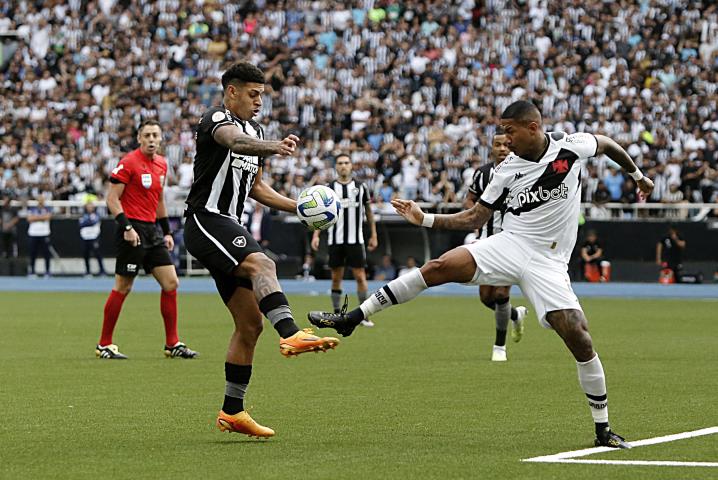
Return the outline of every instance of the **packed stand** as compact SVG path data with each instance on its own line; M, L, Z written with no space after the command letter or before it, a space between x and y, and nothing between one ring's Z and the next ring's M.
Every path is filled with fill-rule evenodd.
M135 128L143 118L156 118L164 125L165 152L170 164L170 186L181 201L192 180L193 129L205 108L221 102L220 74L232 60L248 59L265 69L267 83L261 120L268 138L279 138L290 132L302 137L302 147L296 158L268 160L264 173L278 191L294 196L306 186L330 181L333 154L340 150L351 152L357 175L368 183L380 208L396 195L431 202L461 201L476 168L489 160L490 142L502 110L515 99L531 98L541 107L547 130L605 133L619 141L657 186L649 202L716 202L718 146L718 6L684 0L633 1L571 0L564 2L486 0L404 2L369 0L349 2L327 1L133 0L6 2L0 6L3 57L0 135L0 189L20 199L43 195L57 199L77 199L86 192L102 194L109 172L124 153L135 146ZM594 203L596 216L605 202L637 202L634 185L604 157L588 162L583 173L583 200Z

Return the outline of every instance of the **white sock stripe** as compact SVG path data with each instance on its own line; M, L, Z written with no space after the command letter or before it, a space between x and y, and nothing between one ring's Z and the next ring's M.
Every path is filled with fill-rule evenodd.
M235 258L226 250L220 242L206 231L197 218L196 214L192 214L194 219L200 229L205 235L208 238L217 246L219 250L223 252L234 264L235 266L239 264Z

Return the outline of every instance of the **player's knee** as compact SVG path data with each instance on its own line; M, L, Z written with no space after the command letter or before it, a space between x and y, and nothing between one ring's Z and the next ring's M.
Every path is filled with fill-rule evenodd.
M242 344L249 346L254 346L256 343L263 330L263 324L260 317L259 321L253 322L237 322L238 324L237 329L239 340Z
M249 271L251 276L262 275L276 275L276 265L270 258L263 254L253 256L250 262L246 267Z
M114 290L126 296L127 295L131 292L132 288L131 284L129 285L115 285Z
M174 277L176 278L165 280L162 285L162 289L166 291L173 291L178 289L179 287L179 282L178 278Z

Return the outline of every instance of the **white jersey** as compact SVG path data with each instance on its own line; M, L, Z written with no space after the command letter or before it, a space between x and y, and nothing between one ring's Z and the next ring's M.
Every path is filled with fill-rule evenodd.
M576 241L581 194L581 161L597 155L597 140L592 134L584 133L566 134L559 131L545 134L549 142L546 150L537 161L527 160L512 153L494 169L494 176L481 196L479 201L485 206L494 210L505 209L502 227L504 231L522 237L546 255L568 262Z

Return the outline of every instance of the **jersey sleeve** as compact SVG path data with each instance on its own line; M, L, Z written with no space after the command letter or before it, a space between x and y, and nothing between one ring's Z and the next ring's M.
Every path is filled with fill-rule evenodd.
M598 146L596 137L593 134L581 132L568 135L565 140L568 145L570 150L577 154L579 158L584 159L596 156Z
M225 110L219 107L215 107L208 110L202 117L199 123L198 132L206 134L213 135L218 128L225 125L234 125L231 115Z
M501 173L499 167L494 171L494 175L479 198L479 203L488 208L494 210L501 210L502 207L509 193L509 181L513 178Z
M472 181L468 191L476 196L480 196L482 191L481 187L482 171L477 168L473 175Z
M132 172L131 168L130 163L126 161L127 157L123 157L115 168L111 171L110 181L113 183L117 183L128 184L132 176Z

